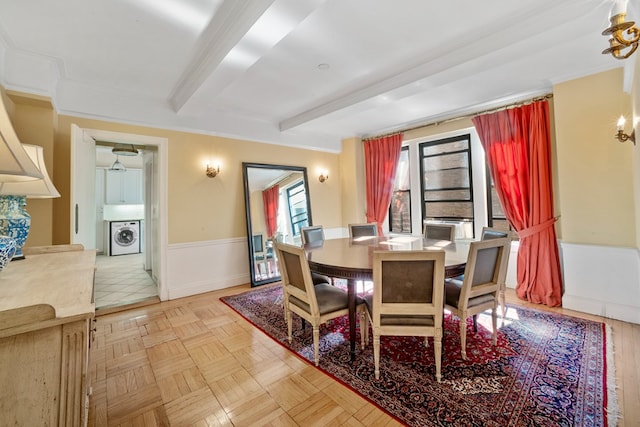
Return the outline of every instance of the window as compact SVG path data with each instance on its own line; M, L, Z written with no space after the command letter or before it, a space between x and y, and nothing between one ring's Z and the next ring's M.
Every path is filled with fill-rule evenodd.
M411 197L410 185L409 162L409 146L404 146L401 151L397 170L394 183L394 188L391 202L389 210L389 231L395 233L412 233L411 222L411 205L410 201Z
M294 237L300 235L300 229L309 225L307 209L307 203L304 182L300 181L299 183L292 186L287 189L287 196L290 216L293 235Z
M470 134L426 142L419 144L419 151L422 197L422 216L423 222L431 221L440 222L453 222L459 225L457 237L467 238L473 237L473 226L474 214L471 165Z
M508 231L513 230L507 220L502 206L496 191L493 180L490 173L489 167L487 164L486 169L487 178L486 181L489 185L489 188L487 192L487 210L488 226L494 228L501 230Z

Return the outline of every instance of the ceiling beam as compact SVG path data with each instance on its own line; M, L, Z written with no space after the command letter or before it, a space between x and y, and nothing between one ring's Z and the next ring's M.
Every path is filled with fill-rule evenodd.
M191 61L183 73L170 95L169 102L174 111L179 112L212 72L216 69L229 52L244 36L261 16L272 4L275 0L224 0L212 19L203 32L199 40Z

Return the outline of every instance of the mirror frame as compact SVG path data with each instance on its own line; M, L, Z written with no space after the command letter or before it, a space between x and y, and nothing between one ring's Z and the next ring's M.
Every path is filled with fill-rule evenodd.
M280 276L276 276L262 280L256 280L256 274L253 253L254 254L252 224L249 181L248 176L249 169L274 169L298 172L301 172L303 176L305 192L306 192L307 214L309 226L313 225L309 189L307 172L307 168L298 166L270 164L242 162L243 171L243 175L245 203L247 235L249 263L249 267L251 283L251 287L254 287L282 280Z

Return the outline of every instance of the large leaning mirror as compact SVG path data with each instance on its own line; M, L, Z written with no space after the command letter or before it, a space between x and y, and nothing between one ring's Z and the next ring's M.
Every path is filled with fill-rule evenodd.
M280 274L275 253L274 242L279 241L297 245L301 244L300 228L312 225L312 220L306 167L253 163L243 163L243 171L250 270L252 287L280 280Z

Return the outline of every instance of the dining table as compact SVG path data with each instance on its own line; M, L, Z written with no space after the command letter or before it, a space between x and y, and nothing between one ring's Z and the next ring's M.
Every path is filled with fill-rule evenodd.
M373 280L373 252L378 251L404 251L445 250L445 278L456 277L464 273L469 249L469 242L426 239L419 236L368 236L358 238L345 238L331 239L309 243L304 246L311 271L334 278L345 279L347 284L348 300L350 353L351 361L355 360L356 336L356 316L357 282Z

